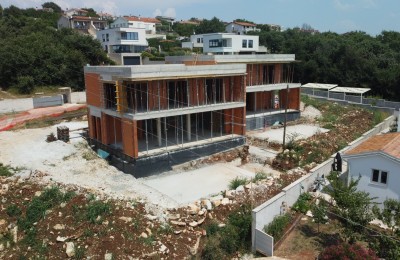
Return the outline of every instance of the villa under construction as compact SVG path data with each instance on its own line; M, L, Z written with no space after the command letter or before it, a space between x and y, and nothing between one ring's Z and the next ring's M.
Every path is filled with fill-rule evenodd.
M88 110L89 132L89 140L92 145L110 154L110 158L117 167L138 177L145 176L155 172L164 171L174 165L182 163L241 145L245 143L246 130L265 128L277 121L283 121L285 109L287 120L293 120L299 117L300 95L300 84L292 83L294 55L250 54L252 55L201 55L174 57L167 57L166 62L171 64L155 65L113 66L85 66L85 76Z

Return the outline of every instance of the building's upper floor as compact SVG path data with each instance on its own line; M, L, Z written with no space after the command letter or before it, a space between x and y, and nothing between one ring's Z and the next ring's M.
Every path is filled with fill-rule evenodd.
M120 27L124 28L128 28L145 29L146 34L156 34L156 25L161 23L158 19L152 18L141 17L133 16L123 16L125 17L120 17L110 24L110 28L116 28Z
M138 53L143 51L148 45L146 38L145 29L131 28L125 28L117 27L115 28L105 29L97 32L96 34L98 39L102 45L103 49L108 53ZM139 46L141 48L135 48Z
M151 112L156 113L179 113L193 113L197 110L227 109L245 106L245 78L246 66L242 64L193 66L187 66L183 64L173 64L175 65L117 66L87 66L84 70L88 105L110 111L120 111L148 118L150 114L141 114Z
M191 49L195 47L203 48L203 53L224 54L254 53L259 52L260 48L259 43L259 36L243 35L239 35L231 33L210 33L212 34L192 35L189 42L183 42L182 47Z
M65 28L70 28L78 30L80 30L83 32L88 33L89 30L101 30L107 27L108 22L98 17L76 16L68 16L62 15L59 19L57 23L58 27L58 29Z
M227 24L225 28L225 31L228 33L232 33L242 35L246 34L251 31L259 31L261 30L256 27L256 24L245 22L234 21L232 22Z

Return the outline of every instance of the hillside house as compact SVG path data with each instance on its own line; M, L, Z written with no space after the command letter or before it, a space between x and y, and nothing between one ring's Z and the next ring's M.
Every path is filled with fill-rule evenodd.
M225 31L228 33L232 33L240 35L244 35L248 33L249 32L253 32L260 31L260 29L256 28L257 25L252 23L246 22L233 21L233 22L227 24L225 28Z
M400 133L388 133L371 137L362 143L350 150L344 153L342 157L348 164L348 180L360 178L357 189L369 193L371 197L378 197L374 202L382 203L387 199L400 199L400 186L398 185L400 182ZM380 204L381 208L384 205Z
M100 42L104 50L108 55L116 64L121 65L141 65L141 53L148 47L148 43L146 39L145 28L136 28L116 27L113 28L105 29L97 32L97 38Z
M58 27L58 29L65 28L70 28L75 30L81 33L90 35L94 37L96 37L96 31L105 29L106 28L108 24L107 20L104 20L98 17L76 16L68 16L63 15L59 19L57 23Z
M145 34L147 39L150 38L164 38L165 40L166 36L164 35L158 35L156 31L156 26L161 23L158 19L154 18L149 18L137 16L124 16L122 17L118 17L115 21L110 24L110 28L124 28L143 29L145 30Z

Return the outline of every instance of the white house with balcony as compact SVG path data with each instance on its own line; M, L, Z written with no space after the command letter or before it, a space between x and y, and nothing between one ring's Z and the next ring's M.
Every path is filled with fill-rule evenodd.
M118 18L113 22L110 24L110 28L124 28L143 29L145 30L145 34L147 39L152 38L161 38L166 39L166 35L160 35L156 33L156 26L161 23L158 19L154 18L150 18L134 16L124 16Z
M192 35L189 42L182 42L182 48L187 48L191 49L196 48L203 48L203 53L222 54L249 54L261 52L266 52L265 47L259 45L259 36L243 35L239 35L231 33L212 33L210 34L206 34Z
M234 21L232 22L227 24L225 28L225 31L229 33L232 33L242 35L246 34L251 31L260 31L260 29L256 28L256 24L245 22Z
M259 37L257 36L244 35L240 35L229 33L215 33L211 34L203 34L203 53L226 54L238 54L243 53L241 54L247 53L249 54L258 52L259 48Z
M131 28L115 27L113 28L106 29L97 32L97 39L100 41L103 48L107 53L110 58L120 65L141 65L141 53L148 47L148 43L146 38L145 29L143 28Z
M358 190L368 192L371 197L377 197L373 202L382 203L387 199L400 199L400 133L397 132L378 135L371 137L362 143L348 151L346 151L342 157L348 164L348 182L351 178L356 179L360 178L357 188ZM379 206L384 207L380 203Z

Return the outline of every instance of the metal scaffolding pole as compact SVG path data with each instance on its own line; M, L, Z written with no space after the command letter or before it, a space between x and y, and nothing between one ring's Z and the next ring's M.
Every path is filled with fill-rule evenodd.
M183 148L184 140L184 130L183 121L183 117L181 114L180 118L181 120L181 134L182 146Z
M167 129L168 131L167 126L167 120L165 116L164 121L165 135L165 142L166 152L168 150L167 145L168 147L167 142Z
M145 130L146 144L146 149L148 155L148 133L147 120L143 120L145 121Z
M157 119L157 132L158 144L161 148L162 145L162 141L161 128L161 118L157 118L156 121Z

